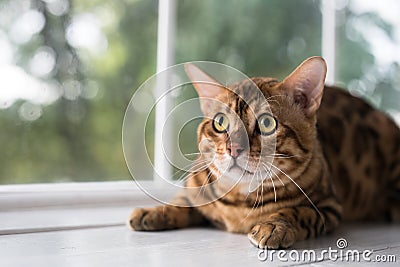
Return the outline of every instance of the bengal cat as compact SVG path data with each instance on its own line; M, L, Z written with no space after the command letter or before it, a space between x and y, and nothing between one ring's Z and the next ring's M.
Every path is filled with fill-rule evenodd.
M325 86L326 64L322 57L313 57L306 60L282 82L272 78L254 78L224 87L193 64L186 64L185 69L200 97L200 105L205 117L198 127L198 139L201 161L209 163L208 167L190 174L185 183L187 187L212 186L200 193L202 197L211 200L224 190L221 184L211 184L221 178L234 180L241 175L241 179L229 192L218 199L207 204L198 206L194 203L199 194L183 193L176 197L173 204L149 208L136 208L130 216L129 226L136 231L148 231L174 229L209 223L227 231L247 234L252 244L260 248L286 248L299 241L333 231L342 219L351 220L400 220L400 130L391 119L362 100L352 96L341 89ZM255 177L260 184L256 190L249 190L249 181ZM275 142L274 150L260 148ZM196 83L199 79L208 83Z

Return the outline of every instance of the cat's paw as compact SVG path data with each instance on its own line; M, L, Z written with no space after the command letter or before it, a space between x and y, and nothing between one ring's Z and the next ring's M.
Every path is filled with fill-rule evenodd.
M133 210L128 221L128 227L133 230L140 231L149 231L164 230L166 227L166 218L163 211L157 208L138 208Z
M289 223L285 221L281 220L271 221L261 223L254 226L248 235L250 242L254 245L259 248L265 248L274 249L283 248L287 248L291 246L295 243L296 239L296 232L293 226Z

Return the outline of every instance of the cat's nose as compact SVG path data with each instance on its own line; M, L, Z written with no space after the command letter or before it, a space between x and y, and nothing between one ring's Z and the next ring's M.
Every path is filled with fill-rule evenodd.
M227 150L229 154L230 154L232 158L236 159L239 155L240 153L244 151L244 149L240 144L234 143L232 143L227 145Z

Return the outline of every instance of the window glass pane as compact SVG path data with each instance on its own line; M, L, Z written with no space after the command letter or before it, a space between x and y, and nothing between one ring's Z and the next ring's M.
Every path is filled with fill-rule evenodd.
M215 0L200 1L190 0L189 1L179 1L177 31L177 62L196 60L207 60L221 62L232 66L251 76L259 76L272 75L278 78L283 78L287 71L309 56L321 54L321 17L319 1L303 0L294 2L290 0L259 0L245 1L235 0L227 2Z
M352 94L363 97L375 106L389 113L400 122L400 53L400 1L390 1L392 0L376 1L352 0L350 1L339 1L342 3L338 6L337 21L338 25L337 32L338 36L337 45L337 79L339 84L348 88Z
M153 0L140 1L62 0L0 0L0 148L0 184L46 182L120 180L129 178L122 153L121 136L121 129L124 112L134 90L146 79L156 71L157 1Z

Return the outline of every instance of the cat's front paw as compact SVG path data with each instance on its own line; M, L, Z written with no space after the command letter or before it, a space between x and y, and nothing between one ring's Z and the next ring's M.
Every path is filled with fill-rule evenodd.
M128 228L129 226L132 230L141 231L149 231L164 230L166 226L166 218L162 210L155 208L138 208L134 209L130 216L128 223Z
M260 248L278 249L279 248L287 248L294 244L296 240L296 232L293 226L289 223L283 220L277 220L275 221L271 221L260 223L254 226L248 235L251 243L257 247Z

